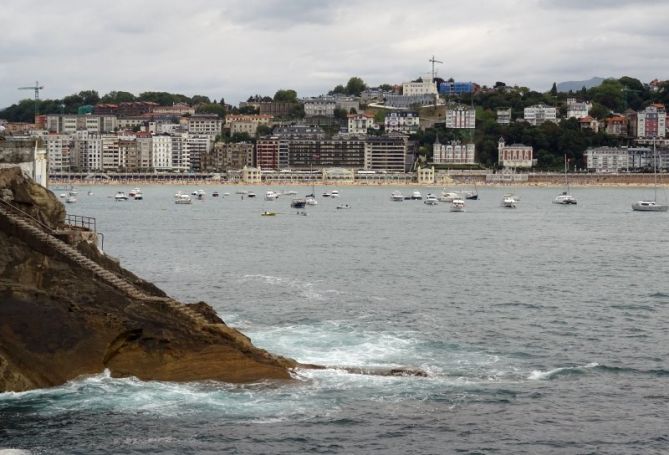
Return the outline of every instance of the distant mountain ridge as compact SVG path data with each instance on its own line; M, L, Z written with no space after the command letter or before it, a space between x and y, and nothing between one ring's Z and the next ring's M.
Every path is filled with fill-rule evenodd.
M598 77L594 77L588 80L578 81L569 81L561 82L557 84L557 88L558 92L563 92L576 91L580 90L585 86L586 89L599 86L607 78Z

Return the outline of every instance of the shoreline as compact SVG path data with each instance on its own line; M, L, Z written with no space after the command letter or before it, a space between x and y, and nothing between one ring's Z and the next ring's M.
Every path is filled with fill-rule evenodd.
M470 182L440 182L428 183L406 182L356 182L338 181L264 182L253 183L204 180L165 181L161 179L135 180L123 181L118 180L108 181L71 179L73 180L49 179L49 187L68 185L99 186L129 186L154 185L181 186L217 186L244 187L248 186L259 187L302 187L307 186L330 187L385 187L428 188L441 187L445 188L466 187L473 190L474 184ZM565 188L564 182L535 181L537 182L519 182L499 183L476 182L476 188ZM569 188L646 188L655 186L653 182L637 182L611 181L605 182L599 181L586 183L570 182ZM669 183L657 183L658 189L669 189Z

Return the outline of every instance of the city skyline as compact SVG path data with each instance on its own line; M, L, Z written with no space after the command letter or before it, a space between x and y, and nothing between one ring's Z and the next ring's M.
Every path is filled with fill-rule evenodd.
M355 3L350 1L227 1L197 0L186 4L174 2L118 2L112 4L95 4L74 0L54 4L9 0L0 19L0 27L5 31L0 47L0 109L33 95L16 89L39 81L45 88L40 97L53 100L86 89L97 89L101 95L115 89L138 93L145 91L165 91L193 95L198 94L235 104L253 94L272 95L280 88L293 88L302 96L319 95L357 75L370 85L404 82L430 72L429 58L434 55L445 63L437 66L439 76L491 85L498 81L526 86L546 92L553 82L628 75L646 82L668 74L669 60L660 52L669 32L664 29L663 20L669 13L669 5L655 0L591 2L544 0L504 0L492 5L477 0L472 3L425 1L409 6L397 1Z

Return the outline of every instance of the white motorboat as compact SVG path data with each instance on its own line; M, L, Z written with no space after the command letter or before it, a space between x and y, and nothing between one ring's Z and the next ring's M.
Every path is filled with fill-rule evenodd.
M314 206L318 204L317 200L313 197L306 196L305 201L306 205L309 205Z
M569 205L576 205L577 201L575 197L568 193L568 191L565 191L560 194L554 198L553 202L554 204Z
M632 204L633 211L642 211L661 212L665 212L669 210L669 205L658 204L657 202L653 201L639 201Z
M515 195L511 193L506 193L508 194L505 194L502 200L501 206L507 208L516 208L519 200Z
M423 199L422 195L420 191L414 191L411 196L411 199L414 200L421 200Z
M451 203L450 209L448 209L452 212L464 212L465 210L465 201L462 199L454 199Z
M655 212L667 212L669 209L669 205L665 204L661 204L657 203L657 161L655 141L653 141L653 160L654 182L654 196L652 201L646 200L638 201L632 204L632 208L634 211Z
M136 192L134 195L134 200L143 200L143 194L140 192Z
M429 205L438 205L439 202L437 197L434 195L430 193L428 193L424 201L424 204Z
M456 199L462 199L460 195L458 193L454 192L449 192L443 191L438 199L441 202L445 202L449 203L454 201Z
M190 195L186 194L180 194L178 193L175 197L175 204L190 204L192 203L192 199Z
M403 194L399 191L393 191L391 194L391 200L394 201L403 201L405 198Z
M126 201L128 198L128 196L122 191L118 191L114 197L116 201Z
M329 198L331 195L332 194L328 192L324 192L322 195L322 197L327 198Z
M67 194L65 193L60 193L59 197L62 198L66 198L67 196Z
M141 193L141 189L136 187L129 191L128 196L133 198L137 195L135 194Z
M65 200L66 203L76 203L77 201L77 199L75 195L69 194Z
M567 172L568 164L567 156L565 154L564 159L564 171L565 183L566 191L564 191L560 194L555 197L553 201L554 204L567 205L577 205L577 199L569 193L569 188Z
M279 194L275 192L270 190L265 193L265 200L268 201L272 201L276 200L279 196Z
M332 190L330 193L330 197L332 198L336 198L340 197L340 192L339 194L338 190Z

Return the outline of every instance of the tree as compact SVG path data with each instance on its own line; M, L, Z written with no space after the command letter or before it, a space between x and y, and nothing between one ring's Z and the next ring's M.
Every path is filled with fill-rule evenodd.
M347 113L345 109L341 108L335 108L334 111L334 118L341 120L343 120L347 119Z
M334 89L328 94L346 94L346 90L344 86L340 84L340 85L335 86Z
M103 103L108 103L117 104L123 102L130 102L135 101L136 97L132 93L123 91L112 91L103 96L100 101Z
M199 95L194 95L191 99L191 103L192 105L203 104L216 104L215 102L213 103L212 102L209 98L210 97Z
M247 133L245 132L241 132L243 133L235 133L231 136L230 141L231 142L251 142L252 140L251 136Z
M273 130L271 126L265 125L258 125L256 132L256 137L264 136L269 135L271 134Z
M283 90L285 89L281 89L276 92L274 96L273 101L280 102L287 102L296 103L298 102L297 97L297 91L290 89Z
M393 90L393 86L389 84L385 83L387 84L383 84L379 85L379 89L380 89L383 91L388 91L388 92Z
M361 92L365 90L367 87L365 83L361 78L357 77L351 77L347 83L345 90L347 95L356 96L360 96Z
M550 95L555 97L556 95L557 97L558 93L556 82L554 82L550 91Z
M215 103L203 103L197 105L196 109L196 113L200 113L215 114L224 119L226 112L225 107Z

